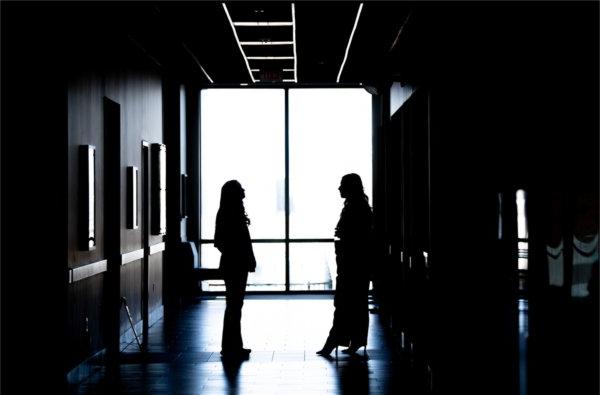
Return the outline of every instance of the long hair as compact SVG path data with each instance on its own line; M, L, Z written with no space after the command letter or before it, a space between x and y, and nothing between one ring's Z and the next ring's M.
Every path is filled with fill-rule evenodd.
M246 224L250 224L250 220L247 215L243 204L242 191L242 185L236 180L229 180L222 186L219 209L217 215L217 222L226 218L230 220L238 220Z
M343 176L341 182L341 183L347 192L348 196L344 204L348 204L350 201L359 200L364 200L368 205L368 196L364 192L362 181L359 175L355 173L351 173Z

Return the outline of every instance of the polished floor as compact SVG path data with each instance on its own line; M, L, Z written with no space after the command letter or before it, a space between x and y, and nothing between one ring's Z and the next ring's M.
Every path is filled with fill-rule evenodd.
M409 354L389 351L399 348L391 341L377 314L371 314L367 356L363 358L361 349L358 357L339 353L337 358L326 359L315 354L322 346L332 322L333 302L330 296L315 295L293 296L258 296L247 296L243 310L242 328L245 347L253 349L249 360L233 363L222 360L220 354L222 320L225 304L222 298L204 299L184 310L171 320L161 320L150 328L147 354L140 354L135 343L127 347L119 364L111 368L103 367L91 378L70 390L72 394L270 394L425 394L427 386L421 371Z

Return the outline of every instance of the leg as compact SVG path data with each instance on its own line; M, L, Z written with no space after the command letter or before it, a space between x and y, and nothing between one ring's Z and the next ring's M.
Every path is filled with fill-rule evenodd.
M247 272L245 273L238 273L225 276L226 296L226 306L223 325L222 348L223 352L239 352L243 347L241 332L241 313L247 279Z
M345 287L343 278L338 275L337 280L337 287L334 298L334 312L333 323L326 341L322 349L316 352L320 355L328 356L335 347L336 351L336 358L337 356L337 349L339 345L347 346L349 343L349 339L347 331L348 324L347 321L347 304L344 293Z
M351 354L356 352L361 347L365 347L365 353L368 335L369 319L368 301L369 283L368 279L357 277L353 283L353 292L350 303L350 337L351 345L348 350L344 350Z

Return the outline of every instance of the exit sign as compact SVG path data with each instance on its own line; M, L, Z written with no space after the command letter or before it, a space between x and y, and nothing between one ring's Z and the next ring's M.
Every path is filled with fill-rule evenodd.
M281 73L279 70L264 70L260 72L260 80L262 81L266 81L273 82L280 81L282 80Z

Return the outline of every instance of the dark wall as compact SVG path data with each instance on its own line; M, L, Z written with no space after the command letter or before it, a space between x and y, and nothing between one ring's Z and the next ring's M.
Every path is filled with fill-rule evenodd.
M592 235L598 233L598 212L584 207L598 207L598 3L553 3L425 4L417 5L390 60L394 71L402 83L419 88L392 118L388 128L388 205L391 238L406 252L424 250L423 240L412 237L428 227L424 224L429 216L429 267L407 269L408 262L393 254L390 269L404 285L395 292L394 311L401 330L425 328L414 332L426 335L415 347L425 351L426 362L432 370L433 387L442 394L452 390L464 393L515 393L519 387L516 355L518 348L515 191L521 188L528 192L531 247L553 226L548 220L556 193L584 208L565 208L560 224L586 223ZM547 291L541 286L530 288L530 338L535 346L530 351L529 393L544 393L550 389L550 374L565 392L574 384L581 393L594 393L597 371L597 341L585 327L594 327L598 312L584 303L547 298ZM542 268L547 265L545 253L530 258L530 282L548 284ZM574 350L552 354L554 347L543 333L551 328L555 340L576 345ZM423 154L414 138L429 132L429 163L418 164ZM430 210L421 209L427 196L414 190L429 182ZM498 237L498 211L503 210L503 238ZM501 206L498 201L499 192L505 197ZM425 127L414 122L424 118Z
M2 80L2 165L2 256L1 269L2 355L2 391L7 393L27 382L31 391L40 392L62 388L64 384L64 360L55 357L61 354L66 346L67 288L67 198L67 174L66 93L65 74L56 63L49 60L65 55L62 50L51 45L49 37L36 33L38 27L45 31L52 31L51 24L44 16L47 7L41 7L37 13L30 13L20 5L3 3L1 20ZM22 357L33 358L44 367L33 381L29 372L17 363Z
M138 199L139 229L126 229L126 166L135 166L139 168L138 192L142 186L142 140L152 143L163 143L163 109L162 70L131 38L128 30L139 26L129 22L145 16L143 7L138 7L133 14L127 6L108 6L96 3L32 3L2 2L2 257L2 390L19 388L24 382L35 391L64 393L68 371L107 346L111 331L118 335L129 329L127 317L118 304L120 295L126 297L135 322L142 318L142 292L143 260L138 259L120 267L122 254L144 250L141 223L141 195ZM80 145L96 146L96 248L90 251L81 250L77 238L80 229L79 206ZM159 251L148 258L149 313L161 311L163 252ZM105 259L108 269L90 277L68 283L71 270L84 269ZM117 130L106 132L108 103L115 105ZM29 370L14 362L24 359L41 363L33 383ZM161 244L163 236L151 235L149 245Z
M68 195L69 217L69 267L73 268L108 258L108 272L114 271L114 276L105 278L105 293L119 291L115 297L125 297L134 322L138 323L142 319L143 259L138 259L120 266L121 255L144 250L142 235L142 172L151 170L144 168L142 161L142 140L151 143L163 143L162 104L162 82L160 72L125 36L107 37L114 46L96 47L98 54L92 54L81 67L97 70L102 65L100 71L75 73L70 77L68 92L69 177L70 181ZM79 251L76 234L79 230L77 176L79 170L78 148L79 144L90 144L96 147L97 178L96 182L97 246L95 250L88 252ZM86 289L74 293L69 305L85 304L89 308L76 310L79 316L69 316L69 324L96 318L106 320L104 326L93 323L92 329L102 328L106 331L110 326L110 314L107 310L119 309L119 335L131 328L124 308L118 306L108 294L99 299L107 315L101 317L91 316L90 311L98 308L86 299ZM126 228L127 204L127 183L126 170L129 165L139 169L138 188L138 229ZM117 110L117 130L105 132L106 125L107 98ZM82 362L80 349L70 349L69 369ZM89 334L80 331L75 337L102 338L105 334L93 331ZM95 344L88 356L107 347L106 340ZM152 272L162 269L162 259L152 258ZM119 235L111 249L105 248L108 235ZM161 235L150 235L149 245L153 245L164 241ZM104 226L105 216L115 214L113 224ZM105 176L104 171L107 165L116 170ZM111 188L116 192L108 196L105 188ZM91 40L97 38L96 33L88 32ZM155 308L160 304L160 298L151 306ZM112 200L105 205L105 197Z

